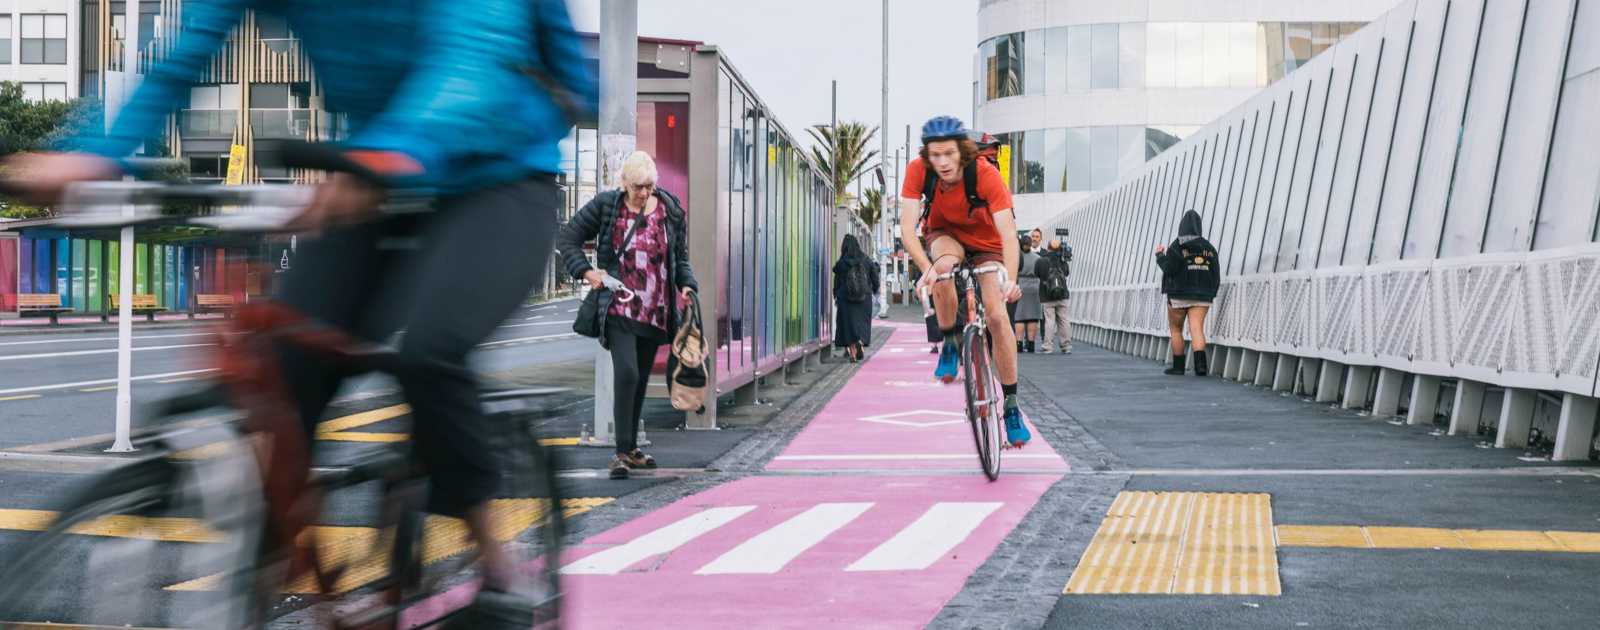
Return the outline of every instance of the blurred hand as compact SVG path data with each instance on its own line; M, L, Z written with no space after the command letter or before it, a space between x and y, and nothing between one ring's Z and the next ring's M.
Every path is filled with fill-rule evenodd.
M378 208L385 198L385 191L356 176L343 173L337 173L318 186L310 204L286 226L295 231L319 232L327 228L358 223L369 220L378 214Z
M1165 245L1158 245L1156 249L1156 253L1159 254L1164 253L1165 249Z
M1017 303L1022 298L1022 291L1020 287L1017 283L1007 283L1004 294L1008 303Z
M83 153L28 153L6 159L4 165L8 186L26 201L40 205L57 204L67 184L84 181L117 179L122 173L114 161L99 156Z
M693 288L685 287L680 291L681 299L681 303L684 305L688 305L695 292Z
M598 270L592 269L584 274L584 280L590 285L591 289L596 290L603 288L603 280L605 277L605 273Z

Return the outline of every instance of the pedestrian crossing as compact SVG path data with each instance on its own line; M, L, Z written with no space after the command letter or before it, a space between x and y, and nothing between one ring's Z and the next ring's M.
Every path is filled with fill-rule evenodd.
M779 574L808 552L828 544L836 534L874 509L900 511L904 506L884 507L872 502L827 502L813 505L770 527L738 528L737 534L717 535L761 507L756 505L719 506L706 508L569 563L561 571L568 575L612 575L652 571L669 555L685 552L698 541L710 540L710 546L737 544L691 572L698 576ZM1001 502L937 502L926 508L919 517L894 532L873 532L881 541L847 565L838 568L847 573L860 573L927 570L945 558L980 528L989 517L1005 505ZM856 533L849 544L857 544L860 533Z

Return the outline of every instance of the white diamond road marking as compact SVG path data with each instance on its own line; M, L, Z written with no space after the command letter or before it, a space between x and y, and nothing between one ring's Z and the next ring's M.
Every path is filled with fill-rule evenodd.
M819 504L744 542L698 570L695 574L774 574L794 559L858 517L874 505L869 502L854 503L825 503Z
M914 410L909 411L871 416L860 418L862 421L918 428L925 428L943 426L967 422L965 414L947 411L927 410ZM946 420L915 420L910 418L925 418L932 417L954 418Z
M965 539L992 513L1004 504L997 502L942 502L934 505L918 519L847 568L850 572L923 570L944 557L948 552Z
M753 510L756 506L731 506L707 509L639 537L625 544L607 549L567 565L560 572L564 574L595 575L614 575L643 560L671 552L700 536L718 528Z

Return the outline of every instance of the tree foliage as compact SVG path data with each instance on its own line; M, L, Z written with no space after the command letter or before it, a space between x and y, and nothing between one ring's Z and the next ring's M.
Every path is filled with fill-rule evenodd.
M869 162L878 156L878 152L867 148L878 129L857 121L841 122L836 130L827 125L816 125L806 130L817 143L812 148L812 156L821 168L830 173L836 196L835 205L843 205L848 187L868 171Z
M80 150L84 139L95 135L103 116L100 101L93 99L82 99L70 102L60 101L29 102L25 97L22 85L16 82L0 82L0 153L10 154L52 150ZM50 216L50 210L2 200L0 208L0 218L38 218ZM8 175L0 166L0 178Z
M883 200L882 191L876 188L870 188L865 191L860 204L856 210L858 218L868 226L876 226L881 218L883 211Z

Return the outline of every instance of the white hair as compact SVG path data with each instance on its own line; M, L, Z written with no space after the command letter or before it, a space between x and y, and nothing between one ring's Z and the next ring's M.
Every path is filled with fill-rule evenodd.
M624 186L656 181L658 176L655 162L649 154L643 151L635 151L626 157L620 170L620 183Z

